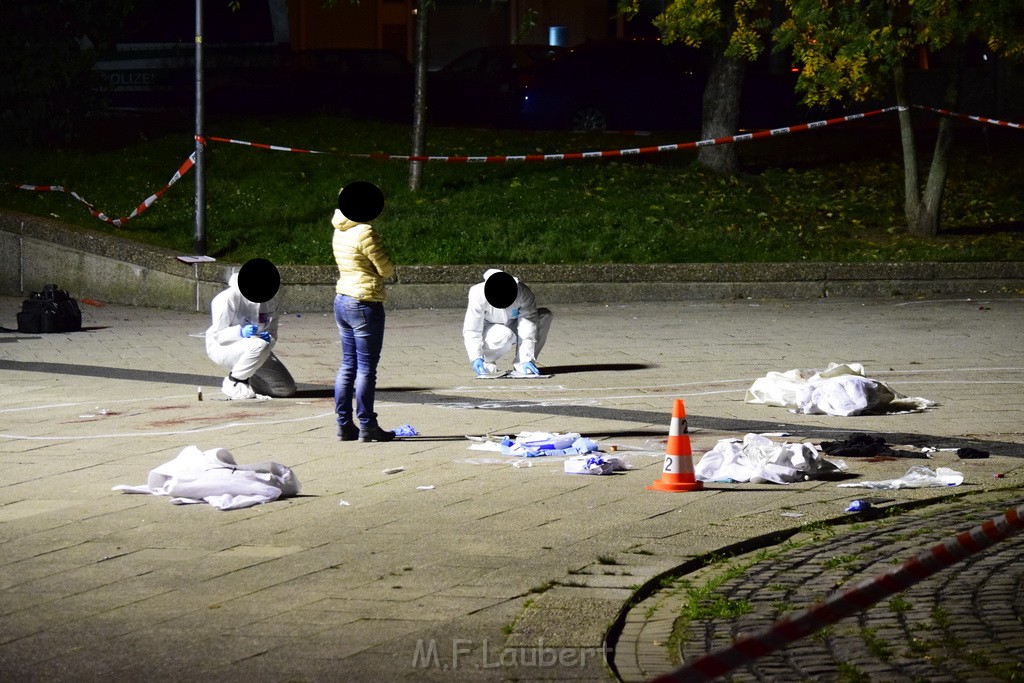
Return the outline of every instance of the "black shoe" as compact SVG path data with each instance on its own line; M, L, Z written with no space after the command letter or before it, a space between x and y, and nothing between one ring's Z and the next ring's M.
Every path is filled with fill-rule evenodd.
M339 425L338 436L340 441L356 441L359 437L360 433L358 427L350 424L348 425Z
M380 442L385 442L393 440L396 436L395 431L385 430L381 429L379 426L375 426L367 430L359 432L358 439L361 442L371 442L375 441Z

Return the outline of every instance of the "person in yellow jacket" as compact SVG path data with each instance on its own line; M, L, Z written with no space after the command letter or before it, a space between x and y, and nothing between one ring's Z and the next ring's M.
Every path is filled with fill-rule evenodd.
M385 325L384 301L386 296L383 282L394 274L393 264L370 223L382 212L384 204L383 192L371 183L358 180L347 185L339 191L338 206L331 221L334 229L332 247L339 272L334 303L334 313L341 341L342 358L335 380L335 409L339 430L339 438L343 441L391 441L396 433L379 427L374 407L377 366L382 350ZM355 412L353 416L353 398L355 402Z

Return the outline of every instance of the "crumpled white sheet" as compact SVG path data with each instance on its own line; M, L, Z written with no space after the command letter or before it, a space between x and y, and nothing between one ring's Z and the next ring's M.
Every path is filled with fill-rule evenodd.
M695 478L702 481L768 482L781 484L802 481L807 477L813 478L822 474L840 471L845 468L821 457L816 445L804 443L776 443L766 437L752 433L745 436L742 442L735 439L721 439L714 448L703 455L694 467Z
M863 365L858 363L832 363L823 371L796 369L785 372L769 372L766 376L755 381L746 393L745 402L770 405L788 408L790 412L802 414L824 414L836 416L853 416L882 409L885 413L902 412L920 412L936 404L932 401L919 397L908 397L898 392L884 382L866 377Z
M960 485L964 479L963 474L948 467L939 467L934 470L925 466L912 466L901 478L888 480L854 482L841 484L837 487L852 488L863 488L891 490L905 488L917 488L955 486Z
M176 504L208 503L221 510L241 509L298 494L301 486L291 469L278 463L270 462L238 466L228 449L218 448L202 451L193 445L185 448L172 460L150 471L146 485L139 486L119 485L112 488L128 493L172 496L171 503Z

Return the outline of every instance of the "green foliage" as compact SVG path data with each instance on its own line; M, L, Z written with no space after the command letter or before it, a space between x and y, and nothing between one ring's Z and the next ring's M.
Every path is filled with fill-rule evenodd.
M878 92L887 81L884 76L911 47L910 37L905 29L897 30L893 27L895 12L887 0L870 0L866 2L846 0L825 4L808 0L789 0L791 14L776 31L775 35L779 48L792 48L795 62L802 66L797 89L804 94L806 103L820 105L836 100L864 101Z
M869 683L872 677L859 669L856 665L845 662L841 662L837 674L837 681L840 683Z
M513 43L521 43L532 30L537 26L540 17L538 11L533 8L527 8L522 14Z
M693 47L711 46L723 52L725 56L755 61L764 51L771 26L768 14L771 5L754 0L735 0L723 3L719 0L673 0L655 20L655 24L666 42L680 42Z
M724 595L716 593L708 593L698 596L691 596L691 600L687 602L683 614L686 619L693 620L733 619L753 612L753 607L747 599L731 599Z
M891 647L887 642L877 635L876 629L869 627L861 627L861 635L868 649L873 655L882 660L886 661L892 657L893 653Z
M792 49L795 62L802 67L797 87L807 104L823 105L833 101L863 101L882 94L897 64L920 46L933 51L964 43L969 37L979 37L995 52L1013 58L1024 57L1024 1L1014 0L834 0L825 4L819 0L786 0L790 15L774 33L778 49Z
M851 572L856 570L861 562L858 556L850 554L845 554L831 557L822 563L822 566L828 569L833 569Z
M831 638L835 630L833 626L829 625L830 626L825 626L819 629L809 636L811 639L817 642L826 642L830 638Z
M903 614L909 611L913 606L901 595L897 595L889 600L888 604L890 609L895 613L899 614Z

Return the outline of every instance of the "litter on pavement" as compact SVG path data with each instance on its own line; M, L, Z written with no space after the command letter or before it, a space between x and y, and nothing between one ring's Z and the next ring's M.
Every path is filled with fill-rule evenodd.
M751 433L746 435L741 442L735 439L721 439L714 448L704 454L693 468L697 480L713 482L789 483L814 478L822 478L846 469L845 463L824 459L812 443L777 443L763 436Z
M901 478L889 480L854 482L839 484L838 487L853 488L886 489L890 490L906 488L921 488L955 486L961 484L964 478L962 473L946 467L939 467L934 470L925 466L913 466Z
M172 460L150 471L146 485L137 486L119 485L112 488L127 493L171 496L171 502L175 504L207 503L221 510L241 509L298 494L301 486L291 469L278 463L270 462L239 466L229 451L221 447L203 451L193 445L185 448Z
M615 457L610 457L606 458L599 455L595 456L579 456L571 457L564 461L564 472L568 474L580 474L601 475L628 469L627 466L621 458Z
M522 432L513 439L506 438L501 443L501 452L505 455L528 457L574 455L583 455L599 451L598 445L594 442L576 433Z
M876 437L860 433L852 435L841 441L824 441L820 443L821 450L826 454L841 457L869 457L882 455L895 456L899 455L880 437Z
M895 498L877 497L862 497L851 502L848 506L845 511L850 512L857 512L871 509L878 505L893 502Z
M474 442L468 449L500 452L504 455L527 457L578 455L600 452L598 444L582 436L578 433L522 432L512 438L508 436L499 437L491 435L481 436L467 436L466 438Z
M863 457L870 461L893 460L900 458L929 459L936 449L925 449L915 446L901 446L899 451L886 443L883 438L861 433L855 433L841 441L823 441L818 445L826 455L838 457Z
M793 369L786 372L769 372L765 377L757 379L747 391L745 402L783 407L797 414L824 414L836 416L853 416L868 413L894 413L919 412L935 405L933 401L920 397L908 398L880 380L867 378L863 365L856 363L843 364L832 363L824 370Z

